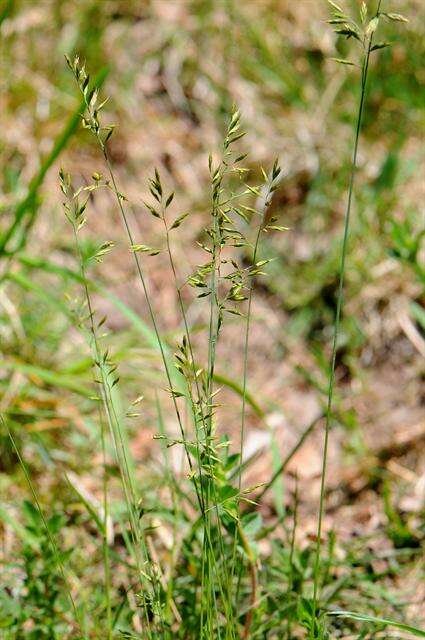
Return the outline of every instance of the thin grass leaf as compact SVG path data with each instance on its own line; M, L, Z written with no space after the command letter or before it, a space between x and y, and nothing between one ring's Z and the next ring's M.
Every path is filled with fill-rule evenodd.
M73 474L67 473L65 476L67 482L87 511L96 525L99 532L102 536L106 534L104 523L90 500L87 499L87 498L80 489L78 485L78 479Z
M419 629L410 625L392 620L349 611L332 611L327 613L328 616L332 616L352 619L352 620L375 623L393 627L409 633L417 637L425 638L425 631Z
M218 373L214 373L213 377L215 382L222 385L227 387L232 390L242 398L244 393L243 387L234 380L228 377ZM245 391L245 397L246 401L251 407L259 417L264 418L266 414L262 407L260 405L255 398L249 391Z

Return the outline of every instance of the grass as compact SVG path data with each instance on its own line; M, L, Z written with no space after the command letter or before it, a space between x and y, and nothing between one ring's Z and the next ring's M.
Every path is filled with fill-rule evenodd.
M3 436L4 482L9 493L14 485L32 502L24 502L21 514L14 504L1 507L6 552L2 561L8 582L2 591L0 625L5 638L242 638L371 638L424 636L393 588L420 570L421 525L411 522L392 495L386 471L370 475L383 504L387 524L383 549L378 531L345 541L323 526L331 490L327 482L333 421L342 424L361 456L364 450L337 377L356 352L355 331L344 318L343 294L353 297L352 244L364 241L369 222L359 210L350 226L362 124L370 137L379 134L379 118L370 119L375 93L379 93L380 61L373 66L367 89L370 56L386 56L374 34L386 19L390 24L405 21L399 14L380 15L380 6L352 19L331 2L337 34L357 43L362 53L359 100L342 241L334 243L313 279L308 273L311 257L303 265L305 278L296 281L306 297L291 302L290 286L285 310L291 309L285 353L307 334L316 363L296 370L318 392L319 412L285 451L273 440L273 473L251 475L259 456L244 454L252 418L266 423L280 405L259 393L250 365L255 357L256 300L267 294L282 295L290 269L282 271L281 247L290 246L292 232L278 220L279 200L292 179L275 159L263 170L247 155L241 116L236 106L228 112L223 139L208 158L207 212L191 246L189 230L197 226L196 207L181 207L164 166L147 181L141 206L125 195L117 156L121 131L106 123L109 104L101 101L98 78L92 82L79 58L67 59L85 107L80 119L95 143L87 174L60 172L63 207L69 224L63 256L36 254L26 232L10 250L9 242L29 211L32 224L42 211L33 206L51 165L75 131L75 115L30 183L27 196L18 199L3 237L6 336L9 340L3 370L14 372L5 386ZM238 24L259 55L240 62L241 73L260 78L269 89L287 90L298 109L307 107L297 72L277 66L271 43L245 13ZM296 473L293 495L286 489L286 472L305 445L322 427L325 436L314 532L305 536L304 484ZM421 246L422 232L413 224L392 222L392 258L413 276L413 318L420 323ZM382 209L390 200L391 169L388 156L369 194L357 183L357 200ZM112 281L124 259L135 264L129 305L107 289L100 279L104 269ZM126 238L125 251L114 223L111 243L103 230L105 205L116 210ZM153 461L140 463L133 446L148 428L154 439ZM158 302L153 274L167 264L168 304ZM104 311L105 300L129 321L130 330L116 330ZM315 207L332 182L319 175L305 211ZM219 86L220 123L230 103L225 86ZM211 9L206 5L196 18L210 25ZM12 531L17 563L6 559ZM227 336L235 329L243 336L239 349ZM173 329L168 329L168 311L179 313ZM80 151L88 146L88 135L75 143ZM228 3L229 16L234 20L240 10ZM126 90L116 100L129 109ZM290 203L283 216L285 224L292 214ZM266 499L274 489L275 509ZM338 178L345 185L346 165ZM371 234L370 251L379 243ZM231 362L241 377L228 372ZM383 204L378 196L382 188L387 196ZM333 288L328 304L325 286ZM274 378L271 364L266 376Z
M321 544L328 452L330 427L335 379L335 367L344 291L345 268L350 226L350 219L357 165L359 143L366 92L370 59L371 54L382 46L384 49L386 45L374 45L374 34L379 23L381 2L379 2L374 17L368 22L363 34L356 23L352 23L349 17L345 15L337 5L334 6L334 11L331 22L337 25L336 33L356 38L362 43L363 51L361 70L361 86L358 113L355 128L355 135L352 165L349 183L347 205L344 222L344 227L339 272L339 280L330 370L326 412L325 430L322 465L319 511L318 516L316 557L314 571L313 615L316 619L318 603L319 575L321 556ZM363 3L361 11L361 20L364 25L367 18L367 7ZM340 64L353 64L341 58ZM313 638L317 635L313 627L311 634Z

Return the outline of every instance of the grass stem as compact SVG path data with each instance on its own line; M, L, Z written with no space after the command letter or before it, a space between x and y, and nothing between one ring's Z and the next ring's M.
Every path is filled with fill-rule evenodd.
M325 427L322 463L320 493L317 529L317 537L313 576L313 626L311 632L311 639L316 638L316 619L318 607L319 583L321 559L323 518L324 518L326 478L327 469L330 427L332 412L335 378L336 359L344 294L345 273L352 203L357 166L358 150L366 92L370 55L373 43L373 32L368 39L364 54L361 73L360 97L355 128L354 145L349 183L347 203L344 220L344 227L338 276L339 280L332 346L327 402L325 418ZM376 15L379 14L381 2L379 2Z

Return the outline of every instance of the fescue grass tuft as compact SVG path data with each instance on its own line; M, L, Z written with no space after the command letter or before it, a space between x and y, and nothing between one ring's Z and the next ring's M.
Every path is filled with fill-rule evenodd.
M261 485L249 486L245 480L251 461L244 453L248 405L264 418L259 398L249 393L252 315L257 281L266 279L271 257L264 257L268 238L291 232L277 216L272 201L285 176L278 161L259 171L261 182L255 183L241 141L244 136L241 114L235 105L229 110L221 147L209 156L209 219L196 244L204 259L187 275L176 257L175 240L181 228L192 223L194 211L182 211L168 180L155 168L145 184L150 197L143 202L143 215L152 216L156 233L152 246L133 222L131 204L121 188L110 147L115 128L103 118L107 101L99 95L102 78L92 79L78 56L66 58L81 97L80 120L98 146L100 167L94 167L90 182L77 185L78 178L61 169L59 176L64 211L72 235L74 268L56 267L47 260L36 265L69 278L80 293L73 300L57 303L73 324L88 352L92 382L76 386L64 375L59 383L84 397L93 430L91 435L100 456L93 476L101 501L82 489L73 474L63 472L64 485L89 522L96 550L93 566L99 563L103 577L93 606L72 567L72 553L65 551L66 516L46 514L15 434L5 427L33 500L25 505L26 524L9 519L23 541L24 587L16 609L9 598L3 625L6 640L67 638L223 640L271 638L326 640L336 637L381 638L389 627L422 638L425 633L402 620L395 621L362 609L376 598L375 579L351 607L351 596L356 579L354 570L341 574L333 535L324 533L329 442L335 415L334 396L336 362L344 304L344 286L359 147L372 57L389 45L376 39L381 21L405 22L400 14L384 12L381 0L373 12L363 1L358 16L351 17L333 1L330 21L337 34L354 43L359 54L335 62L360 69L359 95L353 130L353 150L338 270L338 284L325 407ZM161 361L161 378L153 379L159 473L152 478L135 464L129 444L133 420L144 421L144 400L141 394L124 407L119 367L106 317L96 310L101 293L92 267L108 260L117 239L99 238L94 249L85 236L93 199L100 191L109 194L118 212L137 279L133 292L147 312L148 322L118 300L115 304L144 336ZM323 422L324 430L320 493L315 540L301 549L296 542L300 523L298 478L290 508L278 510L275 527L262 518L265 495L274 487L301 446ZM164 332L164 308L159 313L148 275L158 259L168 265L180 319L178 335L170 337ZM75 115L32 183L28 197L18 206L15 220L5 232L0 248L6 255L30 211L44 174L75 128ZM220 347L224 332L232 322L238 322L243 336L241 384L219 375ZM222 385L230 386L238 396L239 440L233 443L220 413ZM408 543L414 552L418 542L385 495L391 533L401 549ZM370 559L365 550L352 561L368 571ZM405 257L402 231L395 229L400 255ZM52 303L54 296L20 280ZM51 383L48 372L30 370ZM203 322L193 322L193 305ZM416 265L418 249L407 257Z

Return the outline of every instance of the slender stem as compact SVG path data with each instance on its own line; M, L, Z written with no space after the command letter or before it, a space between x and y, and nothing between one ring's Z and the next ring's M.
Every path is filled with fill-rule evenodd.
M238 480L238 489L240 494L242 483L242 468L245 428L246 401L247 391L248 369L248 364L249 342L252 304L254 285L254 280L252 280L250 286L248 296L248 304L245 328L244 347L243 375L242 394L241 421L239 453ZM263 230L264 218L269 202L273 180L272 178L267 189L264 201L264 205L259 226L256 235L252 261L252 265L256 264L259 245L261 234ZM242 530L239 522L235 529L233 544L231 571L231 580L233 581L236 565L237 540L240 535ZM235 604L237 607L237 597Z
M241 422L239 456L238 483L239 492L241 490L242 476L242 464L244 443L245 429L246 405L247 384L248 374L248 362L249 342L250 332L251 314L253 293L254 283L252 282L249 290L247 315L245 331L244 348L243 376L242 395ZM252 263L255 265L257 258L258 247L262 229L262 224L261 222L256 237Z
M110 560L108 537L107 533L109 509L108 500L108 481L106 467L106 452L105 427L101 409L98 406L103 464L103 479L102 483L103 497L103 522L104 526L102 550L103 554L103 558L105 585L106 606L108 634L108 640L112 640L113 626L112 622L111 597ZM100 352L95 329L93 313L85 270L83 257L78 237L78 233L74 223L73 225L74 239L80 263L80 270L84 285L85 295L89 311L90 321L90 330L94 342L96 357L100 363Z
M289 564L290 571L288 583L288 593L290 599L292 594L294 579L294 555L295 549L296 533L298 522L298 477L296 474L295 479L294 506L293 521L293 526L290 545L290 549ZM291 618L292 617L288 616L287 625L287 640L290 640L291 630Z
M105 426L100 406L99 409L99 417L101 428L101 441L103 465L103 524L104 528L103 541L103 556L104 572L105 586L106 608L106 612L108 635L108 640L112 640L113 636L113 627L111 601L111 584L110 561L108 534L109 514L108 491L108 475L106 467L106 451Z
M357 165L358 148L363 114L370 55L373 37L371 36L368 42L363 61L361 76L361 93L357 117L352 162L344 224L339 271L339 281L336 313L335 317L327 401L321 479L316 548L314 568L313 603L313 625L310 636L315 639L316 617L318 601L319 579L319 573L321 558L321 541L325 501L326 474L327 470L330 424L332 411L335 377L336 358L344 293L345 268L349 233L349 229L352 201ZM379 12L381 2L379 2L377 12Z
M214 202L213 207L213 227L214 233L213 256L213 266L211 280L210 307L209 334L208 370L208 394L211 395L213 390L213 379L215 363L215 355L218 336L218 306L219 308L217 293L218 279L217 274L220 254L217 239L219 231L219 227L217 223L217 206ZM212 420L210 417L209 424L208 436L211 436Z
M177 293L179 305L182 316L185 329L185 334L187 339L191 361L192 374L194 378L200 414L204 431L206 428L206 422L202 400L202 396L196 369L196 365L191 337L185 309L180 288L178 284L177 273L174 260L171 249L169 229L163 213L163 220L166 232L166 239L167 251ZM200 464L200 443L197 425L197 419L196 404L194 400L190 388L189 391L194 419L196 443L198 460L198 467L200 482L201 496L204 501L204 497L202 483L202 468ZM223 559L225 561L224 550L222 547ZM203 503L205 510L205 502ZM217 511L217 505L215 507ZM223 546L222 538L221 542Z
M150 299L144 275L139 258L136 252L132 252L147 304L149 314L157 340L169 388L173 389L172 381L170 371L168 366L162 339L160 335L153 308ZM134 241L133 237L122 202L122 198L116 184L115 178L106 148L100 137L98 136L98 141L101 148L113 187L113 191L115 195L130 245L134 245ZM182 419L174 394L172 393L172 400L185 450L190 472L193 473L193 464L186 443L186 437ZM195 482L195 489L201 509L203 509L202 500Z
M198 402L204 431L206 426L202 403L202 397L198 379L196 372L196 367L191 337L185 309L177 276L177 272L171 248L170 239L170 232L167 223L164 209L162 212L162 218L165 229L167 250L170 266L172 271L180 309L183 321L190 354L192 371L193 376L197 393ZM205 499L202 480L202 473L200 444L197 415L195 402L192 396L192 392L190 388L190 384L188 381L188 392L190 396L194 423L197 457L200 492L203 513L205 513Z
M213 390L213 383L212 379L214 366L216 334L214 329L215 325L215 311L217 304L216 282L217 256L217 236L218 232L217 217L217 208L215 199L213 194L212 212L213 222L213 245L211 282L210 301L210 310L208 340L208 354L207 377L206 390L207 398L210 398ZM207 480L206 487L206 505L207 509L206 518L206 526L204 535L208 535L211 530L211 513L209 509L211 488L209 479ZM211 570L211 556L208 548L202 558L202 570L210 582ZM212 430L212 411L210 411L210 417L208 418L205 435L205 445L209 461L209 452ZM212 466L210 463L210 474L212 477ZM214 596L214 588L212 583L212 592ZM209 607L207 603L207 611Z
M96 331L94 319L94 311L89 290L88 280L84 263L84 259L78 235L78 230L75 223L73 223L74 240L80 264L80 268L84 291L89 314L89 325L95 361L99 369L101 379L100 386L103 404L108 421L116 452L124 493L129 514L131 536L133 541L134 552L142 591L144 587L144 582L142 578L145 574L142 568L144 563L140 555L139 546L142 546L146 559L150 560L148 551L141 533L138 518L135 512L137 500L125 449L118 416L113 403L110 384L102 362L101 349ZM151 624L146 607L143 608L146 619L147 636L152 637ZM151 571L151 563L148 562L148 570ZM105 527L106 525L106 511L105 513Z
M241 419L240 444L239 455L238 484L239 491L241 490L242 474L242 463L244 442L247 387L248 373L248 360L251 314L253 293L254 287L254 281L252 278L248 296L248 306L245 330L244 351L243 374L242 396ZM269 199L272 192L273 182L273 175L271 176L264 199L264 205L261 214L261 220L257 232L254 247L252 262L254 266L256 263L260 239L264 228L264 220L268 206L270 205Z
M218 294L218 287L220 279L221 251L221 232L218 218L220 210L220 188L229 168L224 159L226 152L226 146L224 143L223 156L217 171L221 174L217 184L212 183L212 208L211 215L213 220L212 229L212 261L210 299L210 310L208 340L207 395L207 403L211 399L213 392L213 384L216 355L216 350L220 329L220 304ZM235 638L235 632L234 614L231 599L231 580L225 558L224 542L221 519L219 513L217 495L210 449L213 438L212 407L207 422L205 443L206 447L206 455L210 470L211 480L207 482L206 502L207 506L207 533L211 528L210 500L212 492L213 506L216 513L217 526L219 534L220 549L223 557L223 564L227 582L228 602L223 596L223 603L227 610L227 617L226 638ZM213 564L215 563L213 550L211 549ZM208 561L208 571L210 571L210 561ZM202 563L206 562L203 556Z
M206 434L206 423L202 400L202 396L196 371L196 366L193 349L187 317L178 281L176 268L171 248L170 239L170 234L165 215L164 209L162 212L162 219L165 227L167 251L177 293L180 310L183 319L190 355L192 372L195 383L198 401L198 405L204 430ZM192 409L195 432L199 480L202 503L202 515L205 528L208 524L209 515L206 510L206 501L203 484L199 433L198 430L198 413L196 410L196 403L191 390L189 380L188 383L188 391L190 398ZM212 552L213 557L213 562L216 563L212 547L210 530L206 535L206 540L210 546L206 548L206 553ZM220 527L221 541L221 550L225 567L225 561L224 544ZM202 566L201 576L202 575L201 593L204 593L204 577L205 573ZM223 587L220 579L220 591L223 595ZM218 517L217 503L215 505Z

